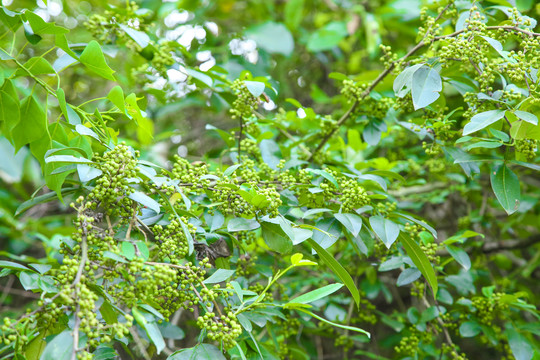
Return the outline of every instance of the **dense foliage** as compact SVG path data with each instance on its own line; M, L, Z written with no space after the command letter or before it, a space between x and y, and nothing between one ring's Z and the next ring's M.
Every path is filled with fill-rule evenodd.
M540 359L540 315L535 305L540 301L540 186L538 144L540 137L540 33L535 32L540 7L531 0L453 1L323 1L301 0L277 1L118 1L4 0L0 12L0 317L0 359L330 359L334 358L411 359Z

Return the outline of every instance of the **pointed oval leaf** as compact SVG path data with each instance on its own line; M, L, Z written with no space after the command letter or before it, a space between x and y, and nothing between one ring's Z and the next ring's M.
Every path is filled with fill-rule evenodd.
M507 213L509 215L518 210L520 201L520 184L517 176L504 164L497 168L493 169L490 176L492 188L495 194L497 199Z
M400 235L400 241L404 248L416 267L418 268L432 289L434 297L436 297L438 289L438 284L436 275L434 270L429 260L420 247L415 241L404 235Z
M113 75L114 71L107 65L104 55L100 46L95 40L90 41L81 55L79 60L90 70L96 74L104 78L109 80L116 81Z
M160 210L160 206L159 203L145 194L139 191L136 191L129 195L129 198L139 203L144 206L145 206L159 214Z
M468 135L480 130L490 125L503 118L506 111L498 109L499 110L491 110L476 114L472 117L470 122L463 127L463 136Z
M423 66L416 70L412 76L412 97L414 108L415 110L426 107L438 99L441 93L439 93L442 89L442 81L438 72L432 68L427 66Z
M335 284L330 284L318 289L308 292L290 300L288 303L299 303L304 304L312 302L325 297L335 292L341 288L344 284L337 283Z
M396 282L397 286L402 286L407 285L417 280L421 276L421 272L418 269L414 268L407 268L400 274Z
M369 221L372 229L376 234L383 242L387 248L390 248L397 238L400 232L399 226L391 220L387 219L380 215L376 215L370 217Z
M359 233L362 227L362 219L360 216L353 214L347 214L339 213L334 215L337 220L355 237L358 236Z
M517 110L513 112L517 117L525 121L534 125L538 125L538 117L535 115L531 113L523 111Z

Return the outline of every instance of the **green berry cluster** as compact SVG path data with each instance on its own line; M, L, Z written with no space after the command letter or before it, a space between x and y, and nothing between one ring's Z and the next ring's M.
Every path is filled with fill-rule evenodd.
M243 80L237 79L232 83L231 88L236 96L236 98L231 107L230 112L233 119L237 118L244 119L248 119L253 115L253 111L257 110L259 103L259 99L251 94Z
M159 257L162 259L167 259L173 264L179 264L183 261L189 250L188 240L184 231L185 228L193 237L196 232L196 227L188 222L188 220L184 217L172 219L171 222L164 227L161 225L157 225L153 227L155 238L159 245Z
M364 187L362 187L358 181L354 179L350 178L343 177L340 182L340 188L343 190L339 198L341 202L341 208L342 212L347 213L354 213L355 210L359 208L369 204L371 200L370 199Z
M212 340L221 342L226 349L233 347L236 343L235 339L242 334L242 328L233 312L225 308L224 310L224 314L220 316L213 312L209 312L197 318L197 324L199 328L207 330L208 338Z
M138 31L147 31L149 28L149 18L143 13L138 12L139 8L136 2L130 1L123 7L116 7L110 10L106 10L103 14L92 14L84 24L86 28L99 42L104 43L122 42L125 43L129 41L136 44L133 40L120 25L126 26L132 28Z
M235 274L239 277L248 277L256 273L255 264L256 264L257 256L250 256L249 254L245 254L238 257L236 265L237 265L236 272ZM251 234L254 232L238 232L241 233L246 233Z
M354 341L350 336L343 334L335 338L334 342L334 346L337 348L342 348L346 352L351 349L354 345Z
M397 203L395 202L379 202L381 203L377 203L376 208L380 215L385 215L389 214L393 212L397 209Z
M431 343L432 339L432 334L428 332L422 332L418 330L415 326L411 326L405 329L405 335L401 339L398 345L394 346L394 351L402 356L410 355L414 356L417 352L419 346L421 342L427 343Z
M527 161L531 161L535 158L537 150L538 150L538 140L530 139L520 139L515 141L515 151L523 155Z
M133 152L123 142L101 156L97 154L94 155L94 160L98 165L103 174L95 181L95 186L87 196L91 209L102 208L106 215L116 215L128 220L132 217L133 212L131 207L135 204L128 196L136 190L129 186L130 179L137 177L137 159L139 155L138 151Z

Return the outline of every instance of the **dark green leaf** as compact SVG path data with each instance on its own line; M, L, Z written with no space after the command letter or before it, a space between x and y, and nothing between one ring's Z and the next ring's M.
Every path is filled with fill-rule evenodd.
M429 260L417 243L413 240L402 234L400 237L400 240L407 253L413 262L420 271L432 289L434 297L436 296L438 289L438 284L436 275L434 270Z
M279 224L275 224L267 222L262 222L261 226L262 232L262 236L268 246L273 250L280 253L284 254L291 253L293 245L291 239L283 230Z
M469 257L467 253L462 249L458 247L450 245L446 245L446 247L451 256L461 265L463 266L465 270L469 270L471 266L471 262Z
M499 202L508 214L509 215L518 210L520 201L520 184L517 176L504 164L494 169L493 169L490 176L492 188Z
M461 324L459 328L459 332L462 337L473 337L477 335L481 332L481 328L479 324L475 321L468 321L461 323Z
M345 285L350 291L357 306L359 306L360 302L360 295L354 281L350 275L343 267L340 263L336 261L334 257L312 239L308 239L309 242L313 248L320 257L330 268L333 272Z

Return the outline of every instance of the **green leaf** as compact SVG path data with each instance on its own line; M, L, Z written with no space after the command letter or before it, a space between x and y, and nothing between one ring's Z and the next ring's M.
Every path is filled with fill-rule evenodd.
M292 242L290 238L283 230L280 225L268 222L262 222L261 225L262 232L262 236L267 245L273 250L282 254L286 254L291 252L293 246Z
M38 204L44 203L58 198L57 192L50 192L33 198L32 198L22 203L16 210L15 215L17 216L21 214L34 206ZM63 195L67 195L73 193L80 188L70 187L69 188L65 188L61 191Z
M183 349L174 353L167 358L167 360L226 360L226 358L220 350L216 346L209 344L199 344L192 348Z
M421 276L421 272L416 268L408 268L401 272L401 273L398 278L396 284L398 286L402 286L407 285L415 281Z
M121 255L123 255L126 259L131 260L135 259L136 252L135 247L131 242L127 241L122 241L121 246Z
M192 69L186 69L186 73L194 79L198 80L201 83L207 86L208 87L213 87L214 83L212 77L208 76L206 73Z
M520 201L520 184L517 177L505 164L493 169L490 176L492 188L495 194L497 199L507 213L509 215L518 210Z
M248 90L253 96L257 98L264 92L265 88L265 84L261 82L255 81L244 81L245 84Z
M19 103L18 99L14 99L11 95L4 91L0 91L0 120L2 124L2 134L12 143L14 143L12 135L12 130L16 127L20 120L20 110Z
M498 109L499 110L491 110L476 114L472 117L470 122L463 127L463 136L468 135L480 130L490 125L503 118L506 111Z
M41 57L32 57L28 61L22 65L34 75L47 74L56 74L56 72L49 62L45 59ZM15 73L16 76L28 76L28 72L22 69L18 69Z
M505 332L507 336L509 345L516 360L529 360L533 358L534 354L533 346L528 340L528 339L512 328L507 328Z
M53 338L46 346L42 354L41 355L40 360L70 360L73 348L73 340L72 331L68 329Z
M160 354L161 352L165 347L165 343L162 335L158 327L156 322L147 322L144 327L146 332L148 336L151 340L154 345L155 345L157 354Z
M259 47L270 53L279 53L289 57L294 49L294 40L290 32L285 25L270 21L252 28L247 31L247 36L255 41Z
M225 281L231 277L235 272L235 270L217 269L214 273L203 281L204 284L214 284L219 283Z
M29 268L25 266L14 262L8 261L0 260L0 268L5 268L13 270L26 270L26 271L30 270Z
M241 231L245 231L254 230L260 227L261 226L257 220L253 219L237 218L233 218L228 222L227 227L228 231L232 232Z
M290 0L285 3L284 15L285 13L285 23L290 30L295 30L300 24L302 20L303 16L304 4L305 0Z
M387 219L380 215L370 216L369 221L372 229L375 233L383 242L388 249L389 249L396 240L400 232L399 225L388 219Z
M446 245L446 248L450 254L464 269L468 271L470 269L471 265L471 261L467 252L460 248L455 246L450 245Z
M102 170L89 166L85 164L77 164L76 168L81 182L87 182L102 175Z
M534 125L538 125L538 117L535 115L531 113L523 111L517 110L515 110L514 113L517 117L529 123Z
M318 52L323 51L330 50L337 46L341 40L345 38L348 34L346 24L345 22L336 21L326 24L324 27L313 32L308 39L307 45L307 49L312 52Z
M331 183L338 189L339 189L339 185L337 181L334 177L334 176L327 172L328 171L317 169L307 169L312 173L323 177Z
M362 219L360 216L353 214L347 214L339 213L334 215L334 216L354 237L358 236L359 233L362 227Z
M96 41L92 40L88 44L83 52L80 57L80 62L84 64L87 68L96 74L104 78L109 80L116 81L113 75L114 71L107 65L106 61L100 46Z
M422 66L413 73L412 78L412 98L415 111L416 110L426 107L438 99L441 93L439 93L442 89L442 81L440 75L435 69L428 66Z
M107 97L122 113L127 114L125 104L124 94L122 88L119 86L115 86L110 90L108 95L107 96Z
M143 49L148 46L148 45L150 41L150 37L144 32L136 30L124 24L119 24L119 27L130 37Z
M407 214L399 212L395 212L395 214L399 215L399 216L411 221L423 227L427 230L432 234L435 239L438 235L436 230L428 224L423 221L417 219Z
M45 163L63 163L84 164L91 164L94 163L90 160L84 158L72 156L73 155L52 155L45 158Z
M427 257L417 243L413 240L402 234L400 238L401 243L405 249L405 250L415 265L425 278L432 289L434 297L437 295L438 287L437 277L433 268Z
M288 303L296 303L305 304L310 303L317 300L325 297L335 292L341 288L343 284L338 283L334 284L330 284L318 289L308 292L290 300Z
M393 84L393 88L394 92L397 97L402 98L409 93L412 87L412 80L414 73L421 67L425 64L417 64L408 67L401 72L395 79Z
M160 213L160 207L159 203L147 195L139 191L135 191L129 195L129 198L152 210L158 214Z
M481 332L481 328L479 324L475 321L468 321L461 323L461 324L459 328L459 332L461 336L466 338L471 337L473 337L477 335Z
M47 127L47 118L44 110L32 94L24 99L21 104L20 113L20 122L12 129L12 135L16 150L17 151L23 146L39 139L48 134Z
M7 28L13 32L15 32L22 24L21 16L17 13L13 12L3 6L1 7L0 8L0 19L4 24Z
M69 30L63 27L58 26L53 23L48 23L43 20L40 16L33 13L29 11L24 11L24 15L28 21L34 34L64 34L69 32Z
M359 306L360 304L360 295L354 281L350 275L340 263L336 261L334 257L312 239L307 239L313 248L324 262L326 263L333 272L343 283L350 291L355 302Z

